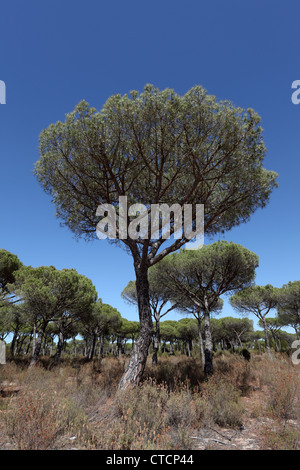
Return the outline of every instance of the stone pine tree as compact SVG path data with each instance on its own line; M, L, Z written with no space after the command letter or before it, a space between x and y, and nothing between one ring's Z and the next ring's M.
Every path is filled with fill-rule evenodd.
M300 281L291 281L281 287L278 291L277 299L278 303L277 302L278 317L282 325L290 326L294 328L298 341L300 338Z
M177 304L177 309L180 313L193 315L197 321L198 333L198 338L201 360L203 368L205 367L205 356L203 340L202 329L202 324L205 316L203 310L200 306L196 304L185 295L184 294ZM217 314L222 310L224 301L219 297L217 304L211 308L210 314L214 313Z
M17 301L17 300L13 291L13 284L15 280L15 272L22 267L22 263L17 256L4 249L0 249L0 308L7 306L8 302L13 303ZM10 288L7 287L10 283Z
M68 311L67 316L69 319L73 314L78 318L79 314L83 315L87 315L97 298L97 293L95 288L90 280L84 276L79 274L73 269L68 269L58 270L52 266L43 266L35 268L28 266L24 266L16 272L15 279L15 291L22 299L24 307L28 313L28 316L33 315L38 326L37 336L30 366L34 366L39 358L43 339L47 327L50 322L61 320Z
M99 355L103 356L103 348L104 338L109 335L120 327L122 323L121 313L111 305L103 303L101 299L98 299L93 306L91 314L88 318L81 322L80 327L80 332L86 340L90 340L89 359L93 359L95 354L97 341L99 340Z
M238 312L244 314L253 314L260 320L264 330L266 349L269 355L271 353L266 317L272 309L275 309L277 305L277 295L278 289L274 288L270 283L269 285L261 286L257 285L249 287L241 291L236 293L230 298L230 302L233 308Z
M99 205L107 204L115 209L116 237L132 256L135 271L140 325L140 334L135 343L130 360L119 385L120 390L138 382L142 376L153 331L151 311L149 300L148 269L167 255L181 248L190 238L196 223L197 211L193 211L188 229L178 232L178 213L173 209L170 213L170 240L163 246L168 237L161 229L155 238L147 232L140 236L141 225L130 219L130 214L119 213L119 196L127 197L128 206L143 204L150 211L152 204L182 207L186 204L204 204L204 229L206 234L215 234L231 228L249 220L254 211L265 206L276 183L276 173L264 169L263 163L266 152L263 140L259 116L251 109L245 110L236 107L227 101L218 101L200 86L195 86L181 96L170 89L160 90L151 85L146 85L143 92L133 91L129 94L111 96L99 112L83 101L79 103L63 122L59 121L42 131L40 138L40 158L35 167L35 173L41 186L50 194L55 205L57 217L77 236L92 239L97 237L96 228L100 221L97 209Z
M251 285L255 277L255 270L258 265L258 256L241 245L230 242L220 241L203 247L199 250L182 250L171 255L158 265L160 269L159 275L162 284L168 285L169 291L172 291L172 297L174 301L178 298L186 297L187 301L193 303L198 310L203 312L204 320L204 331L205 347L204 351L205 361L204 370L207 375L213 372L213 344L210 323L211 313L217 309L222 295L232 293Z

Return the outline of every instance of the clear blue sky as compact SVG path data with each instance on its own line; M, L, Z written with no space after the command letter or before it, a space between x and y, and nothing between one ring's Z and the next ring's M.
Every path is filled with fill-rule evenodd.
M225 234L222 238L242 244L259 255L260 261L256 280L258 284L270 283L278 287L287 282L300 279L299 229L300 169L300 105L291 104L292 82L300 78L299 27L300 1L253 0L249 2L242 0L188 0L184 2L176 0L111 0L106 2L97 0L6 1L1 1L0 10L1 23L0 36L1 52L0 77L7 85L7 105L0 105L0 199L1 203L0 246L18 255L24 265L53 265L59 268L74 268L91 279L103 301L119 309L122 315L132 320L138 320L137 311L123 302L120 293L129 280L134 278L132 260L123 250L98 239L93 242L75 241L71 232L60 226L49 196L43 193L32 172L38 157L38 134L51 123L62 119L83 98L99 110L111 94L128 92L133 89L142 90L147 82L161 88L169 87L182 94L197 83L219 99L228 99L238 106L253 108L261 115L265 141L268 151L264 166L279 173L279 188L274 191L268 206L253 215L251 221ZM233 315L226 302L222 316ZM179 319L181 315L173 314L165 319Z

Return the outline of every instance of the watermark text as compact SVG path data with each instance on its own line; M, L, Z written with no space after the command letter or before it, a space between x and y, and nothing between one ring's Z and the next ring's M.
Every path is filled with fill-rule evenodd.
M300 340L294 340L291 346L292 349L296 349L297 350L293 352L292 357L292 361L294 365L299 365L300 363Z
M5 344L1 339L0 341L0 364L6 364L6 348Z
M188 242L186 246L187 249L198 249L202 247L204 243L204 204L186 204L182 205L174 203L171 205L165 203L159 204L152 204L148 207L140 203L136 203L128 207L127 202L127 196L120 196L118 206L106 203L99 205L96 212L96 216L102 217L96 227L96 234L99 239L116 239L125 240L129 238L133 240L142 240L149 239L153 240L164 239L170 239L172 235L176 240L185 238Z
M0 80L0 104L6 104L6 85L4 81Z

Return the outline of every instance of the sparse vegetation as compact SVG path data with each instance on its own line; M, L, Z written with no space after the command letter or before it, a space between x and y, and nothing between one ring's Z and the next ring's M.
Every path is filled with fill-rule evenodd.
M149 355L144 377L139 386L118 392L118 384L126 366L127 358L108 357L87 362L80 360L63 360L59 366L45 360L33 369L29 369L21 362L10 362L1 369L2 391L6 383L7 394L0 397L0 448L7 448L8 442L11 449L65 449L151 450L214 448L243 448L242 439L246 442L250 424L255 428L256 446L261 449L299 449L300 419L299 397L300 385L300 370L293 365L288 357L277 353L271 359L266 355L257 355L246 360L239 354L216 355L214 374L208 378L203 375L200 359L178 356L162 358L157 366L153 366ZM237 436L237 445L231 436Z

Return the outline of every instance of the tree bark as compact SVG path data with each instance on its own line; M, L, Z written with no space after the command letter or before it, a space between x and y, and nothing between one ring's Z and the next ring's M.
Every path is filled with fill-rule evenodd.
M38 334L35 342L35 346L30 364L29 366L30 368L34 366L37 362L40 354L42 343L42 342L47 325L47 322L44 322L41 326L38 332Z
M120 358L122 354L122 337L118 336L117 337L117 356Z
M14 358L16 350L15 352L17 338L19 333L18 328L14 331L14 333L13 338L11 344L11 352L12 358L13 356Z
M32 357L34 356L36 344L36 323L34 323L33 330L32 348Z
M89 359L92 360L94 356L96 347L97 338L97 334L95 333L94 333L92 338L92 342L90 351L89 355Z
M101 334L100 337L99 352L99 356L102 357L103 357L103 334Z
M199 346L200 348L201 360L203 368L204 368L205 364L205 356L204 351L202 334L201 327L202 320L199 313L197 317L198 327Z
M77 356L77 347L76 342L76 338L74 335L73 340L73 352L75 359Z
M159 321L160 320L156 319L156 330L154 338L153 350L152 361L152 365L155 366L158 364L158 354L160 339L160 328Z
M149 348L153 334L153 327L149 297L148 269L145 265L143 269L135 266L136 276L136 288L137 292L140 327L140 331L139 336L134 345L128 365L123 375L119 384L119 390L125 390L130 386L134 386L138 384L143 374L145 367Z
M211 332L210 323L210 313L208 309L205 309L204 314L204 321L205 343L205 360L204 371L206 375L208 375L212 374L213 370L213 345Z
M265 317L262 318L264 329L265 339L266 349L268 354L271 355L271 350L269 340L267 325L265 318Z
M54 359L55 363L58 364L60 359L63 348L64 342L63 332L59 332L59 337L56 351Z

